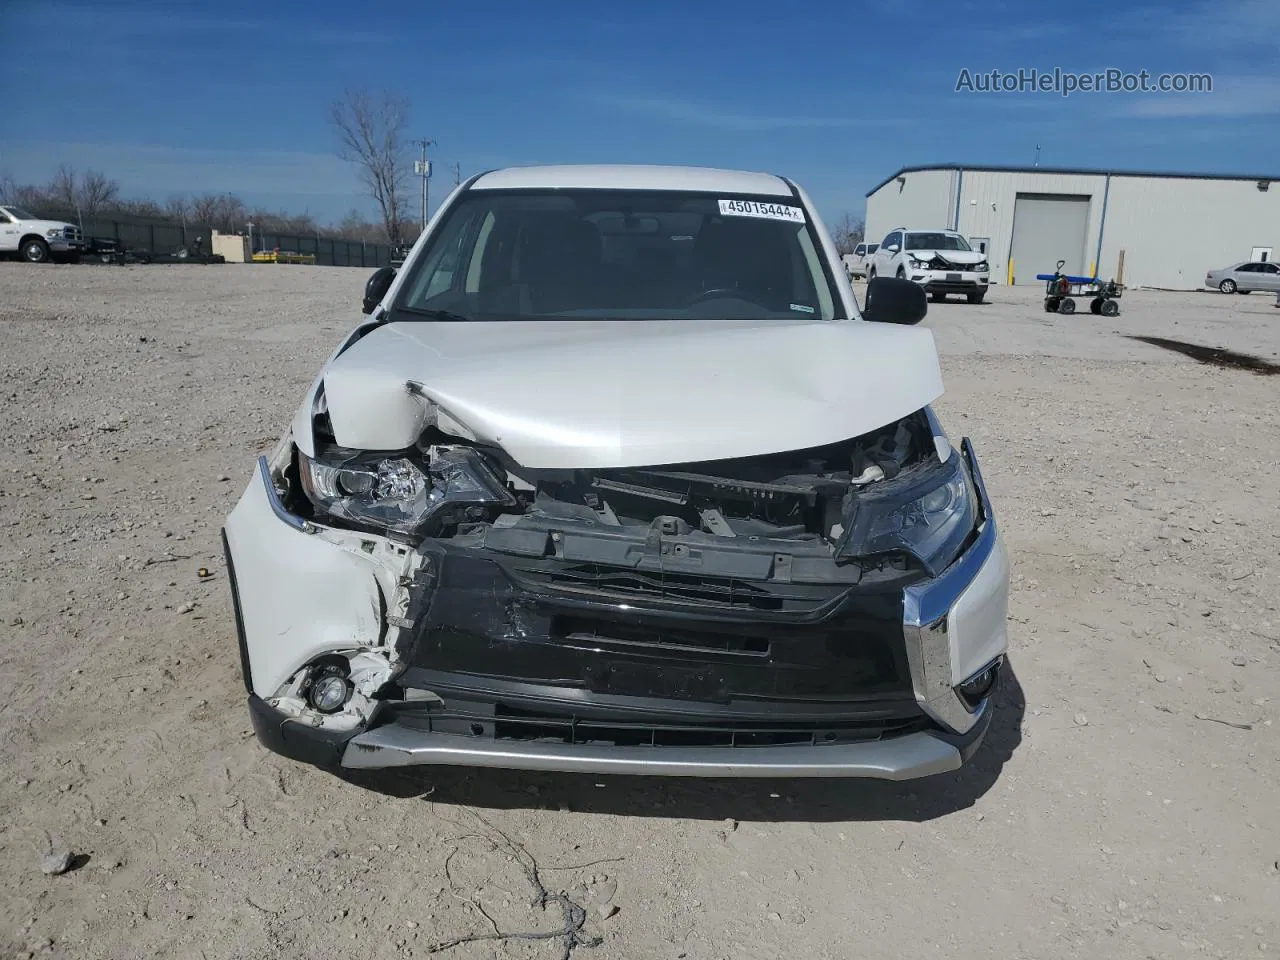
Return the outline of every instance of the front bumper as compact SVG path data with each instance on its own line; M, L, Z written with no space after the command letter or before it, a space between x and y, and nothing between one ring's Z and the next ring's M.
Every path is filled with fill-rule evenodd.
M255 695L249 695L251 723L260 742L274 752L324 768L371 769L425 765L450 765L510 769L626 775L744 778L749 777L864 778L902 781L958 770L981 745L995 708L985 702L967 735L948 735L940 731L923 731L888 740L853 744L736 748L712 747L637 747L487 742L456 734L428 734L393 722L356 734L324 730L294 720Z
M920 285L929 293L973 293L986 290L989 285L989 272L980 273L969 271L938 271L926 269L912 269L908 275L911 280Z
M272 486L265 461L226 525L228 563L254 727L264 746L317 766L365 769L430 764L624 774L723 777L862 777L903 780L955 770L977 749L992 718L992 694L970 710L954 688L1005 654L1008 560L968 442L963 446L983 509L982 525L969 549L939 578L910 585L894 603L901 623L893 632L903 689L884 686L878 696L833 705L828 690L818 700L771 701L758 695L759 671L713 676L715 664L692 678L674 667L656 687L618 691L589 683L576 690L553 678L576 675L584 650L553 646L540 635L534 610L522 597L487 591L488 607L522 610L520 643L496 635L484 603L469 607L480 625L469 639L459 626L466 616L435 624L434 645L413 639L408 625L421 611L398 593L411 579L379 562L369 536L332 531L287 514ZM327 650L395 650L402 670L391 697L355 726L338 729L284 708L277 695L289 677ZM481 656L522 657L530 667L525 682L477 680L452 661L473 641ZM793 728L842 731L779 742L778 726L786 720ZM850 636L860 645L888 635L880 622ZM420 699L443 696L446 719L437 719ZM777 658L796 660L794 649L777 644ZM533 725L533 734L503 735L520 724ZM819 646L832 647L830 629L816 638ZM644 728L635 741L615 732ZM513 709L495 712L495 698ZM700 736L713 728L719 739ZM761 632L758 622L743 630Z
M79 253L83 252L85 245L82 240L59 238L49 238L46 242L51 252L58 253Z
M968 735L948 737L933 731L921 731L889 739L846 744L739 747L701 746L631 746L487 741L456 734L428 734L394 723L354 736L344 747L339 764L348 768L373 768L433 764L625 775L708 777L811 777L907 780L955 770L978 748L989 724L993 707L987 702Z

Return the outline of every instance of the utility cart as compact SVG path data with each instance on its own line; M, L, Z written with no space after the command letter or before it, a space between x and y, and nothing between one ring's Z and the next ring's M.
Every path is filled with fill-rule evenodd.
M1117 316L1120 311L1118 301L1122 294L1123 286L1115 281L1101 281L1096 277L1089 278L1062 274L1065 260L1058 260L1054 274L1040 274L1035 278L1046 282L1044 308L1046 312L1056 312L1067 315L1076 313L1076 298L1090 298L1090 313L1110 317Z

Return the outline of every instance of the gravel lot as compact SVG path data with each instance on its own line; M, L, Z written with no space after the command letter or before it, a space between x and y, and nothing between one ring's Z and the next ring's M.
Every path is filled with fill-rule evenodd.
M298 267L39 267L0 263L0 527L0 956L272 958L425 955L442 940L494 930L556 930L560 913L533 909L518 848L536 860L544 883L586 905L599 946L575 958L1255 957L1280 953L1279 702L1280 378L1205 365L1124 336L1173 337L1277 358L1280 317L1271 297L1130 292L1119 318L1044 315L1038 287L995 288L989 304L930 306L949 390L937 408L953 436L972 435L1013 557L1012 660L995 724L982 751L964 772L909 784L655 781L441 769L353 784L266 753L248 732L218 532L258 453L273 444L319 365L357 317L364 271ZM562 940L464 944L444 957L560 957ZM72 853L71 871L49 876L41 870L48 851Z

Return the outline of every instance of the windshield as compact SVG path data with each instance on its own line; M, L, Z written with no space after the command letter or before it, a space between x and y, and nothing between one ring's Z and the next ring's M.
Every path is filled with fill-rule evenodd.
M635 320L678 319L836 318L844 313L803 208L789 198L732 196L676 191L532 190L470 192L449 209L423 253L416 257L391 319L504 320L563 318Z
M906 250L945 250L970 251L971 247L962 237L938 232L930 232L928 233L911 233L907 235Z
M34 220L38 218L22 208L12 206L8 206L4 208L13 218L20 220Z

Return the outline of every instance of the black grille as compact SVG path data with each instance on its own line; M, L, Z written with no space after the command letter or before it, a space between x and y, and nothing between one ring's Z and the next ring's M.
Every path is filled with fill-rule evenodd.
M771 645L768 637L744 635L741 631L719 633L701 629L685 629L664 625L649 626L640 623L590 618L578 616L557 615L551 618L551 635L552 639L602 643L608 645L645 647L692 652L732 653L758 657L768 657Z
M719 608L777 612L814 610L831 601L849 588L847 584L823 585L797 584L703 577L698 575L607 566L591 563L562 563L535 566L513 565L508 572L525 583L555 589L581 591L627 599L640 598L658 601L678 601Z
M467 735L486 739L583 745L641 746L695 746L743 748L786 745L815 746L886 739L925 729L930 725L922 714L817 723L762 723L740 722L711 723L583 718L572 714L529 710L498 703L492 711L451 708L427 712L401 712L399 722L432 732Z
M400 652L409 668L400 684L438 692L442 673L455 678L442 686L462 686L475 696L507 683L540 685L548 696L578 700L602 697L651 698L680 710L679 704L806 704L847 705L911 695L910 675L902 640L902 590L778 584L760 586L806 593L811 604L825 597L827 602L810 611L780 612L666 600L637 600L623 593L612 597L599 590L544 586L549 576L524 586L513 562L459 549L437 551L433 558L434 588L409 611L415 626ZM564 568L564 562L545 562L533 573ZM525 568L539 567L538 561L517 564Z

